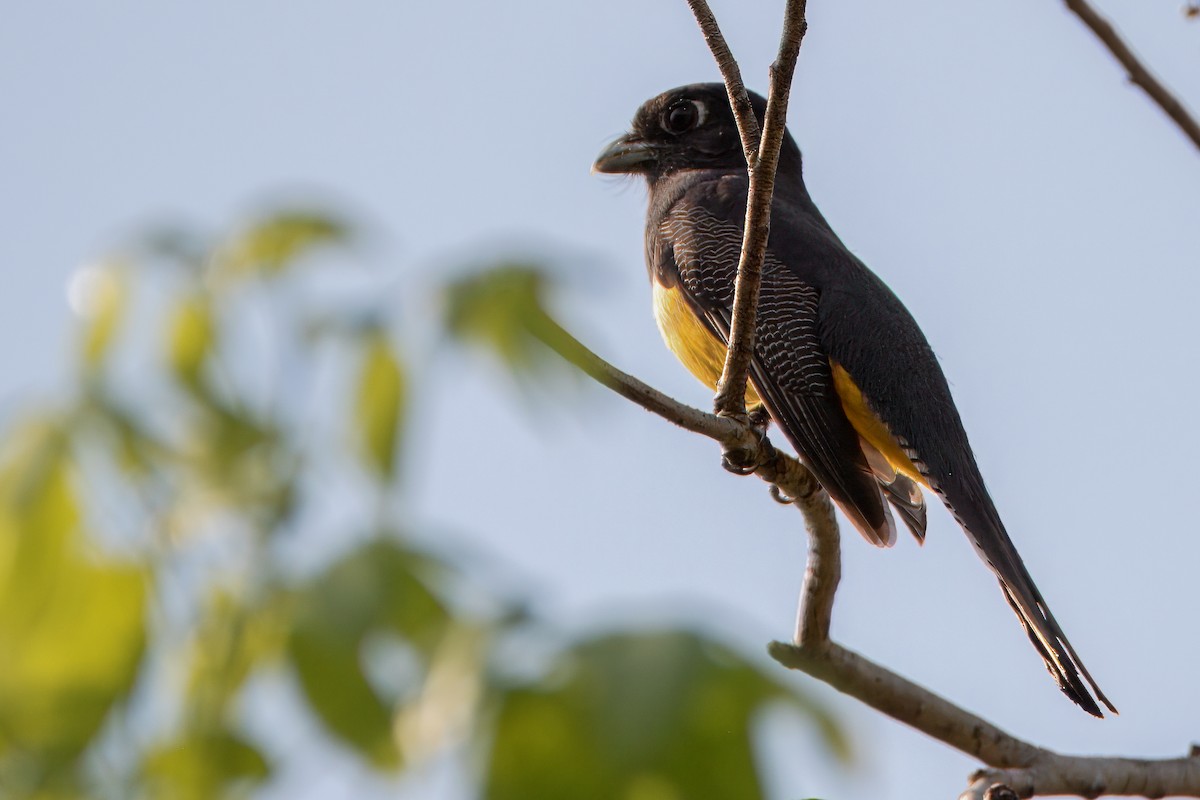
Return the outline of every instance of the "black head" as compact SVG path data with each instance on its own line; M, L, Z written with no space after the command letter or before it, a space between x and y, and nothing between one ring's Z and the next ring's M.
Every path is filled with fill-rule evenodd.
M684 170L713 169L747 169L736 123L724 84L704 83L685 86L670 90L644 103L635 115L630 132L614 142L599 155L592 168L598 172L644 175L652 184L662 177ZM780 157L780 172L799 171L800 157L797 147L789 134L785 139ZM765 114L766 100L750 91L749 96L760 127Z

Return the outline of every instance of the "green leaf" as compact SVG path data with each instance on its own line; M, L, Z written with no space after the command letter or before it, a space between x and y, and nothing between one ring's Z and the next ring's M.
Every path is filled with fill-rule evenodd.
M215 262L215 269L220 276L238 278L252 275L269 276L280 274L305 254L320 246L346 242L350 235L349 226L330 215L304 211L280 212L251 227L222 248Z
M487 348L518 374L536 372L549 362L550 351L538 340L537 331L544 327L547 316L542 304L544 293L549 281L545 273L532 266L521 264L508 264L458 280L447 287L446 294L445 325L451 336L461 341Z
M50 440L41 447L26 450L7 461L0 475L0 750L7 744L32 761L48 765L67 761L84 749L99 730L112 705L129 691L135 678L144 647L145 577L139 568L102 561L87 551L80 526L78 501L68 473L68 463L61 445Z
M432 651L449 621L446 609L413 571L421 562L392 542L377 541L349 555L300 591L295 625L287 647L305 696L328 730L378 767L393 768L403 763L393 731L394 698L385 698L369 681L364 670L364 645L370 634L387 633L399 637L427 655Z
M201 384L201 371L214 346L217 329L211 305L211 299L207 293L197 291L187 295L178 302L170 318L167 342L167 359L172 370L181 383L193 389Z
M176 800L206 800L225 796L235 788L247 789L269 777L270 767L261 753L250 743L228 731L218 731L209 734L192 736L168 745L162 746L149 753L143 763L142 772L151 796L169 798Z
M356 399L356 419L360 443L366 462L384 480L390 479L396 471L396 449L406 407L406 379L398 355L384 330L376 330L367 335Z
M724 646L689 632L617 634L583 642L562 655L552 675L542 682L502 692L485 783L485 797L495 800L535 797L571 797L580 800L677 800L716 797L761 798L762 794L753 748L752 727L757 712L768 703L782 701L802 710L826 732L837 731L827 715L802 696Z

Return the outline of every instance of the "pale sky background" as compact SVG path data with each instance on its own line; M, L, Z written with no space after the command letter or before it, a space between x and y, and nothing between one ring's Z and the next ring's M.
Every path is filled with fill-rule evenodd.
M1200 258L1200 161L1193 146L1132 86L1090 33L1057 2L968 3L813 0L790 115L813 197L844 240L903 298L938 351L999 510L1051 607L1121 716L1100 723L1079 711L1056 690L991 578L947 513L933 510L927 544L879 552L848 531L834 637L1021 736L1062 751L1175 757L1200 737L1196 482ZM643 188L589 175L591 160L645 99L669 87L719 76L682 0L580 2L110 2L9 4L0 9L0 258L6 290L0 294L0 415L50 392L65 379L71 323L63 289L71 272L146 222L176 217L217 229L279 190L318 187L364 213L378 235L370 254L409 322L427 317L428 292L447 265L536 250L577 271L559 306L573 330L616 364L701 407L710 400L663 348L652 320L642 258ZM507 572L534 589L539 610L572 630L618 619L707 621L753 648L790 635L806 545L799 515L771 502L762 483L724 474L715 448L598 389L573 406L528 405L485 360L457 357L444 364L424 396L413 488L421 516L504 558ZM784 730L770 744L773 798L955 798L974 762L800 677L850 723L863 765L849 778L825 767L801 734ZM1200 109L1200 24L1183 20L1178 2L1105 2L1102 8L1167 83ZM749 85L764 89L783 2L714 2ZM337 796L354 761L345 758L322 785L297 775L271 796Z

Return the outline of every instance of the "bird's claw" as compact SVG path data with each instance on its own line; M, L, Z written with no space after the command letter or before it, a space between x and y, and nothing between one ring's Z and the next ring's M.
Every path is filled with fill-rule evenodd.
M778 485L772 484L769 488L770 495L776 502L785 505L791 505L795 503L797 499L789 497L782 492Z
M753 474L759 466L754 453L742 448L733 448L723 451L721 462L723 468L731 473L742 476Z
M762 406L758 406L747 415L739 417L739 421L748 426L757 440L757 447L747 447L735 446L724 449L722 456L722 467L732 473L743 476L752 474L773 456L773 451L766 437L769 418Z

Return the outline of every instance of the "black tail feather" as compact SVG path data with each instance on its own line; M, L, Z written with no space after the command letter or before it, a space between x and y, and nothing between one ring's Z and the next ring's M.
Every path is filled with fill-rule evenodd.
M1066 696L1090 714L1102 718L1103 714L1097 700L1114 714L1120 713L1101 690L1084 665L1054 617L1023 562L985 491L971 494L980 499L973 503L961 502L962 498L951 497L948 492L939 491L948 508L968 534L974 545L998 579L1006 599L1055 681ZM959 505L951 504L956 499L960 500Z

